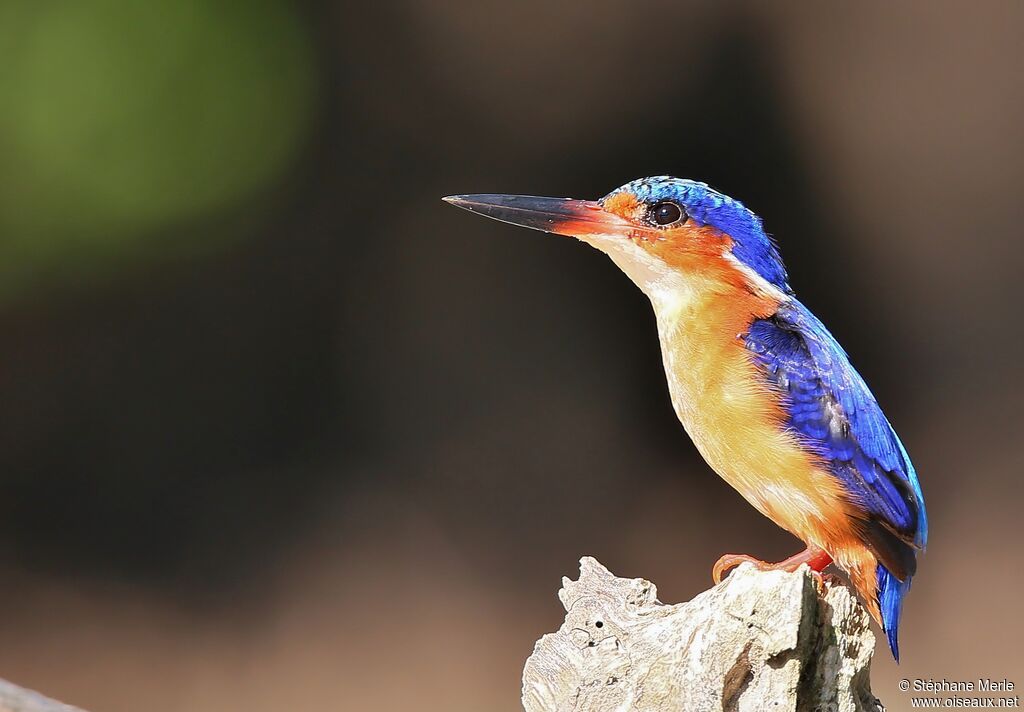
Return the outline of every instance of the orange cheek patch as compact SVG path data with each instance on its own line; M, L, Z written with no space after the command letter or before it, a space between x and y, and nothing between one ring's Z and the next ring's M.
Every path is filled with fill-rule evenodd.
M712 227L685 224L679 227L661 231L659 239L649 244L648 249L669 265L683 272L698 272L712 279L741 287L742 276L726 260L724 256L732 247L732 241L729 236Z
M663 231L663 238L660 242L667 256L672 253L683 253L720 258L724 252L732 247L732 240L729 236L710 226L691 225L685 222L683 225Z

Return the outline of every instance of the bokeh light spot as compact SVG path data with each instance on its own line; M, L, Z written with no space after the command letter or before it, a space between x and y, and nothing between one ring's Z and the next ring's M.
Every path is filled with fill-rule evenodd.
M290 7L277 0L234 3L211 0L149 0L143 3L120 0L50 3L17 0L0 5L0 55L5 66L0 78L0 294L33 281L34 274L90 267L134 253L158 254L181 247L190 238L166 229L237 206L273 182L294 157L310 122L314 89L313 63L303 23ZM210 234L191 238L209 242Z

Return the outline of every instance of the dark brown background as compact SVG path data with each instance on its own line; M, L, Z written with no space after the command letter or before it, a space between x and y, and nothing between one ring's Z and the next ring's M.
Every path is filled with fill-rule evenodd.
M555 591L581 555L593 554L619 574L652 578L665 601L686 600L709 585L711 563L726 550L781 559L799 545L747 505L703 464L670 411L649 305L605 257L576 243L476 219L440 203L442 194L506 191L594 198L637 176L666 173L705 180L753 207L780 241L798 295L828 323L873 388L915 460L928 502L933 536L906 607L900 668L878 647L873 688L892 711L909 708L898 678L1021 678L1021 616L1022 339L1019 286L1024 170L1023 6L1015 2L875 4L825 8L808 3L428 2L226 4L204 0L171 25L108 0L87 23L64 7L13 2L0 47L18 77L0 85L0 147L9 157L0 179L5 266L0 277L0 675L94 710L360 709L517 710L520 668L535 639L561 622ZM103 211L91 191L104 180Z

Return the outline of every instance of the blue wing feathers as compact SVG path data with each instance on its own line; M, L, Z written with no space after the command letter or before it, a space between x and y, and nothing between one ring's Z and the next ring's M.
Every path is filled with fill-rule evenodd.
M794 298L784 303L773 317L755 320L745 338L745 344L770 380L784 393L790 428L802 436L808 447L827 460L834 475L842 481L852 500L865 509L881 525L916 548L923 548L927 539L927 524L923 499L915 471L900 442L864 381L850 364L845 352L819 320Z
M845 352L820 321L796 299L784 302L774 316L753 321L744 343L769 380L783 393L789 428L802 437L805 445L828 462L831 471L843 484L852 501L867 512L863 535L879 562L876 573L878 605L883 629L894 656L899 661L897 633L904 599L916 568L916 551L926 547L928 530L924 501L917 475L903 446L867 386L849 362Z

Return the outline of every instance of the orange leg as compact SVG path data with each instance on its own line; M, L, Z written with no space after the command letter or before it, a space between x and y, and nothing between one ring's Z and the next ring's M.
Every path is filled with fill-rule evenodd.
M819 573L832 563L832 558L827 552L810 544L807 549L780 562L770 563L759 560L747 555L737 554L726 554L717 561L713 568L713 579L716 584L720 582L727 571L740 564L746 562L753 563L760 571L780 570L792 572L805 563L814 571Z

